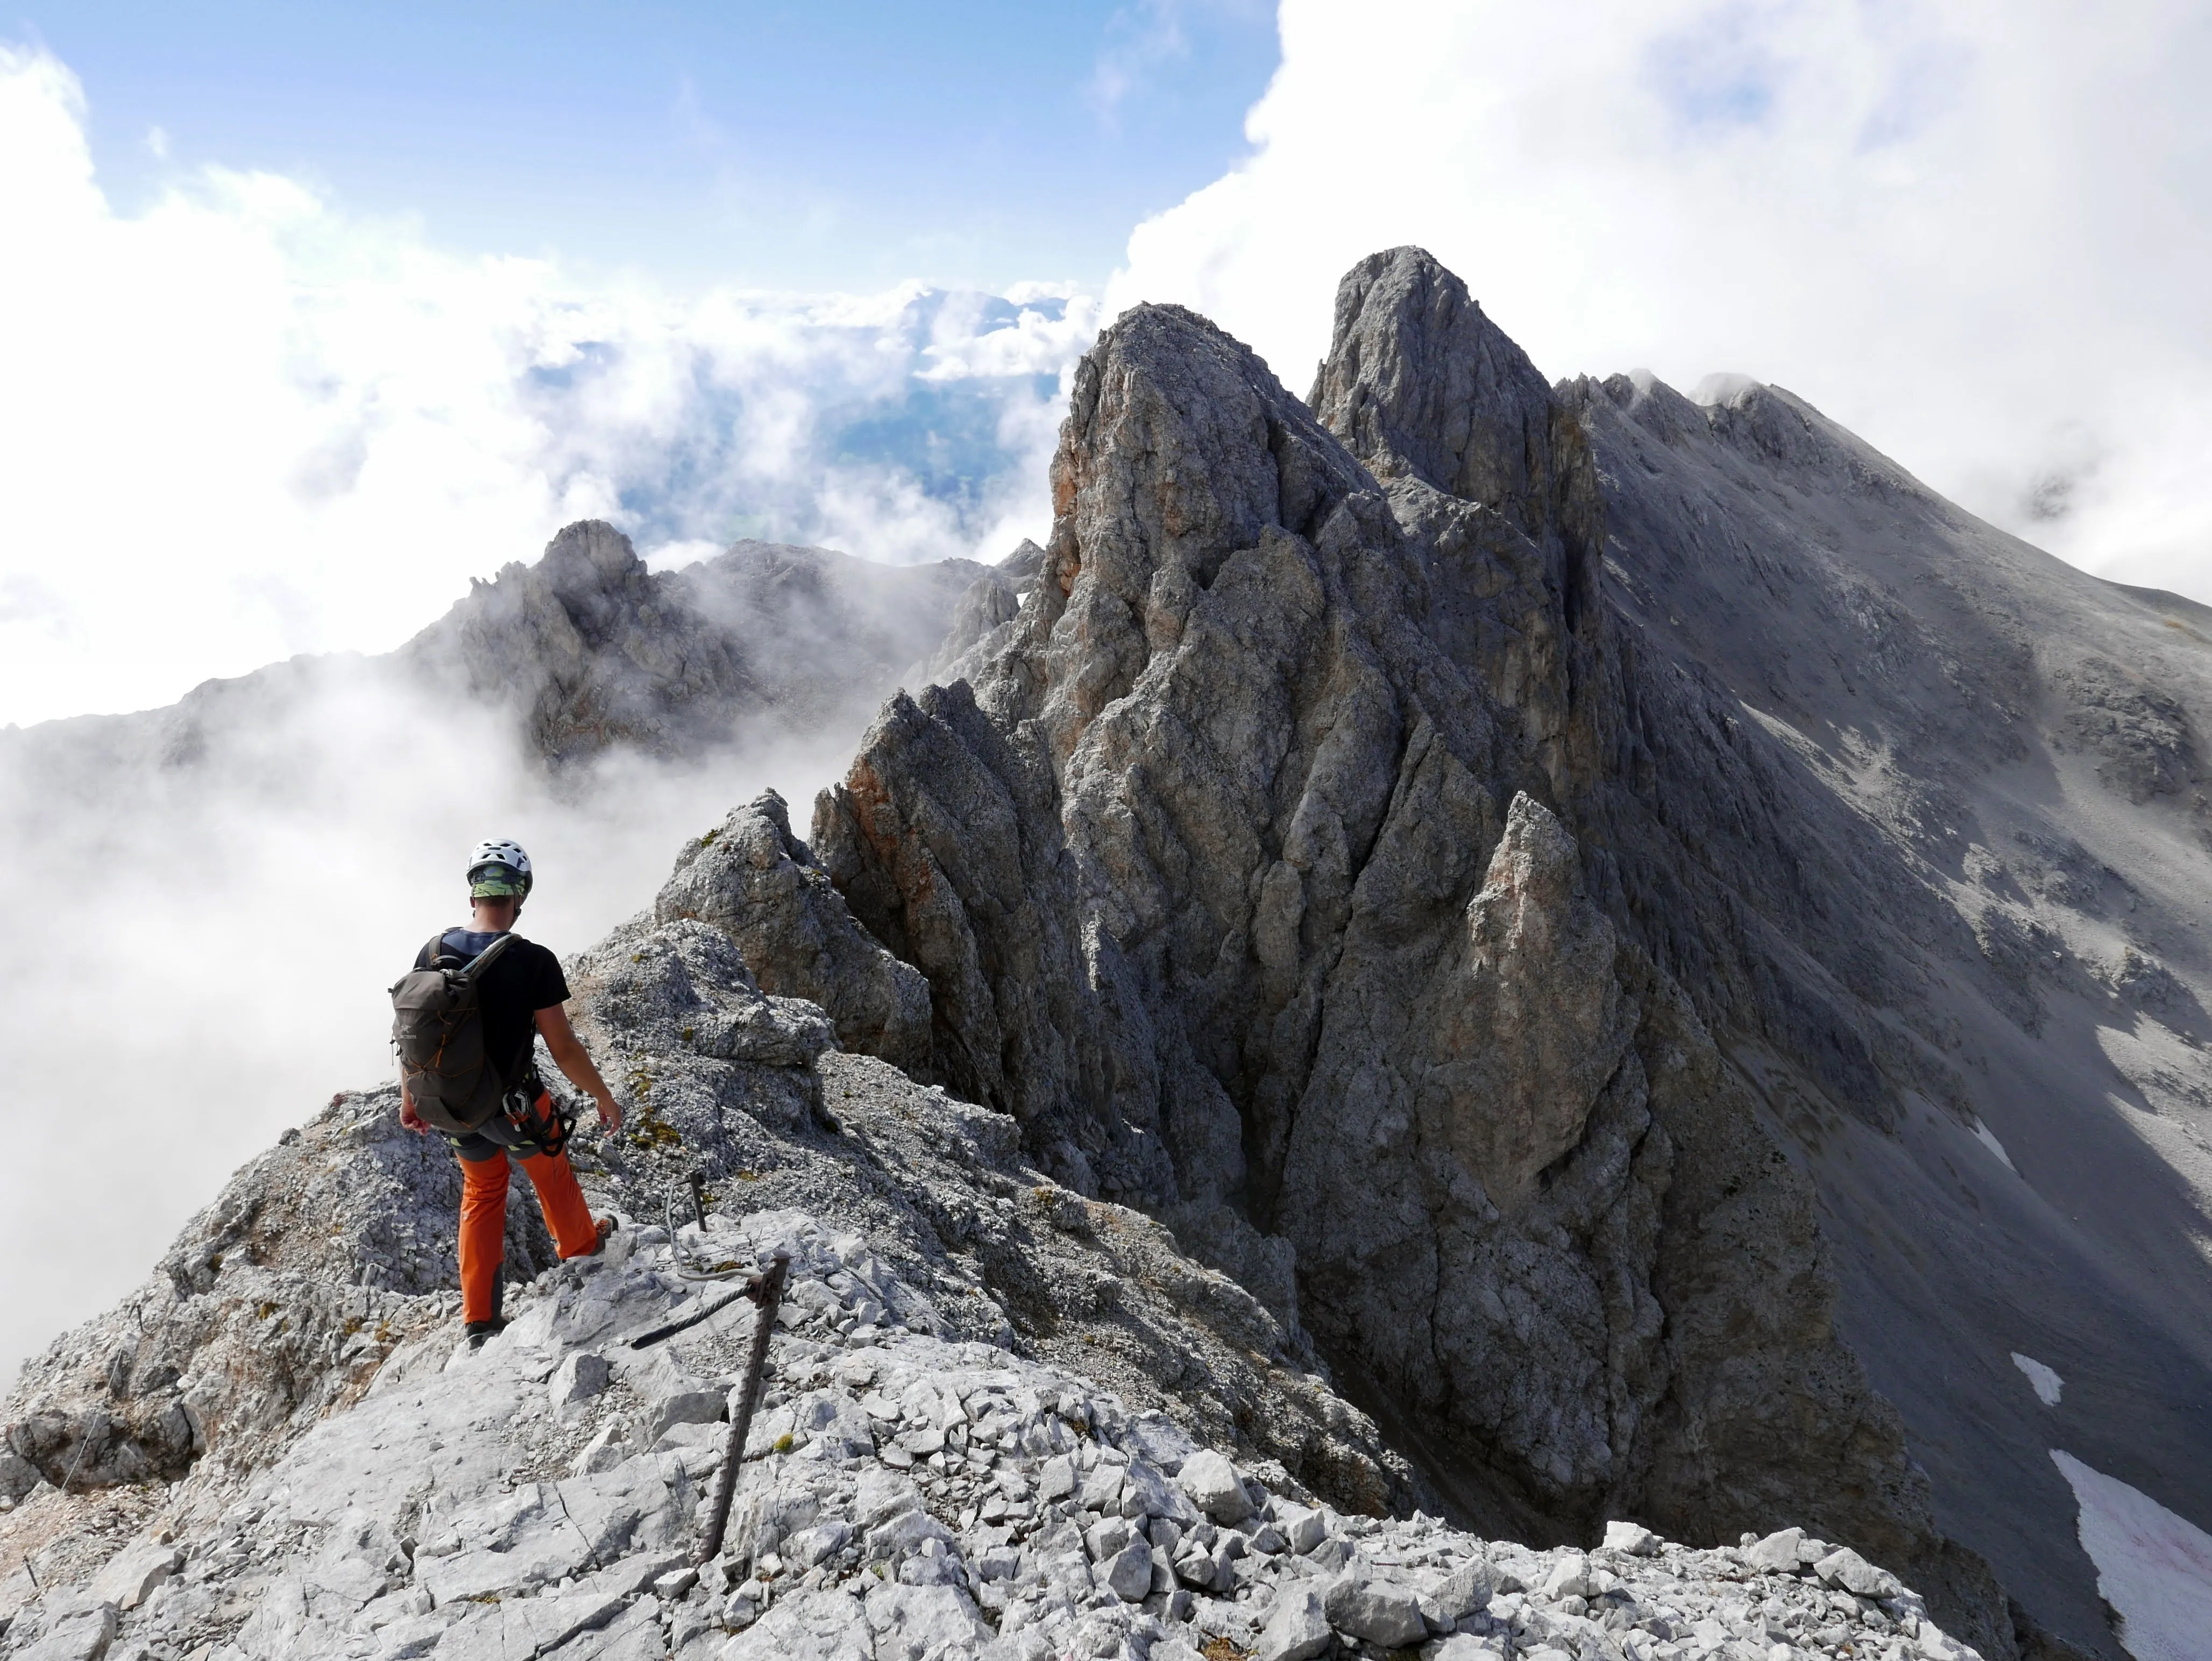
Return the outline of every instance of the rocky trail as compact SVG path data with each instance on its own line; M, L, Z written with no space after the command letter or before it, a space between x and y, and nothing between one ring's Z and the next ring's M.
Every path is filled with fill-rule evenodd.
M87 1502L44 1486L9 1517L11 1543L53 1540L7 1582L8 1653L32 1658L149 1657L763 1658L1151 1657L1151 1661L1419 1653L1437 1661L1602 1656L1659 1661L1683 1655L1964 1658L1893 1576L1794 1528L1737 1549L1692 1550L1616 1523L1599 1549L1544 1551L1477 1539L1419 1512L1398 1520L1340 1512L1267 1461L1243 1469L1159 1412L1136 1413L1085 1377L937 1331L930 1300L857 1236L795 1211L763 1211L681 1228L630 1226L605 1258L550 1269L513 1300L514 1325L479 1352L465 1348L450 1316L395 1348L357 1403L308 1428L274 1461L229 1488L193 1478L137 1514L128 1542L82 1539ZM747 1449L730 1556L699 1569L690 1561L706 1495L726 1455L727 1400L750 1334L747 1304L641 1354L623 1341L720 1288L686 1277L693 1265L750 1262L775 1248L793 1255L793 1285Z

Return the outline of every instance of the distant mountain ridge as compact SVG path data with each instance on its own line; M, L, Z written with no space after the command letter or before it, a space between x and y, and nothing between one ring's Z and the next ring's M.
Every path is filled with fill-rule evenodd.
M297 658L236 678L206 682L172 706L127 715L79 717L0 737L0 755L65 751L168 767L191 764L252 714L354 677L419 691L451 691L515 716L523 747L556 768L625 745L653 755L694 755L732 741L747 725L805 733L860 718L944 638L959 600L990 568L963 559L910 567L884 567L830 549L741 540L712 559L671 571L650 571L620 530L600 520L566 526L533 564L510 563L393 653Z

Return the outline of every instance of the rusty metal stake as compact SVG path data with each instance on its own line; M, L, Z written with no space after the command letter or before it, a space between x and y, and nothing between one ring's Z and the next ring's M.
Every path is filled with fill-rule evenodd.
M761 1394L769 1343L789 1270L790 1253L779 1251L774 1256L766 1271L752 1279L745 1291L758 1305L753 1345L744 1382L741 1400L732 1418L728 1446L714 1500L707 1532L693 1561L702 1568L720 1556L751 1422Z

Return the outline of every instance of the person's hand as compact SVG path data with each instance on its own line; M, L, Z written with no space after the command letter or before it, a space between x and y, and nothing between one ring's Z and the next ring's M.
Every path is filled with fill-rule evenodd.
M399 1117L401 1125L405 1128L418 1134L427 1132L428 1126L415 1110L411 1098L403 1095Z
M618 1131L623 1121L623 1112L611 1092L598 1097L598 1112L604 1131L611 1135Z

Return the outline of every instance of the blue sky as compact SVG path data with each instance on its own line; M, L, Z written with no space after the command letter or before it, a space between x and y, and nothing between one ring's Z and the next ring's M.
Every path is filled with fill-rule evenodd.
M571 270L641 267L662 282L870 291L907 278L988 289L1026 277L1101 282L1122 255L1130 227L1214 178L1246 153L1241 123L1279 59L1273 10L1260 0L1155 0L1154 3L798 4L754 0L441 4L393 0L373 7L240 0L185 6L133 0L33 1L4 32L66 62L87 89L91 149L109 197L125 212L198 165L265 169L313 183L360 214L411 216L442 250L558 256Z

